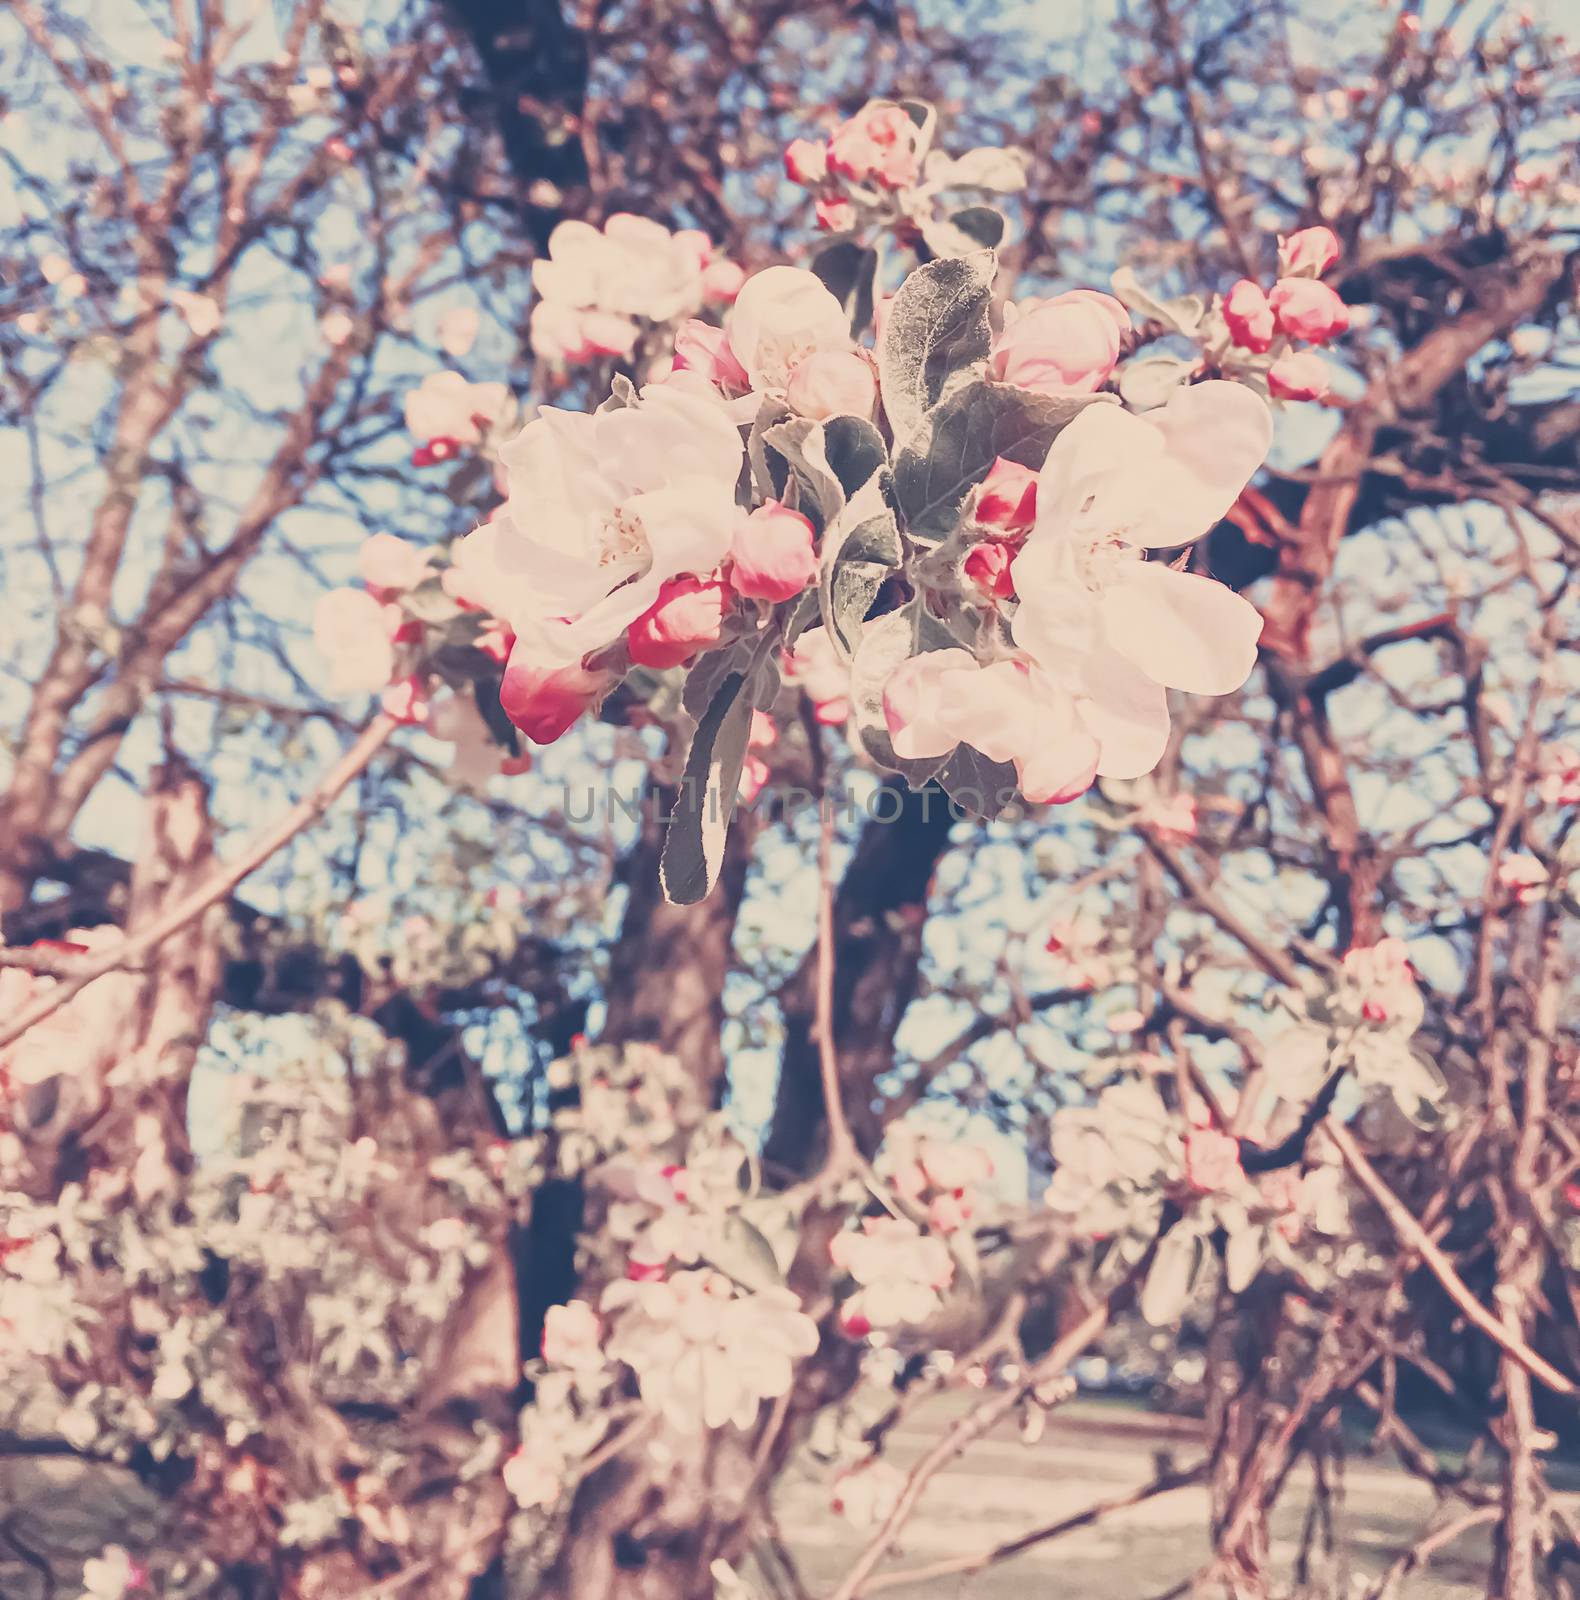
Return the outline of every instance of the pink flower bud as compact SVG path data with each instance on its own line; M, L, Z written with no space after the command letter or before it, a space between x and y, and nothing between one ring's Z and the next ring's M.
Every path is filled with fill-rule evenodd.
M1349 327L1348 309L1332 287L1315 280L1302 278L1283 278L1274 286L1269 301L1280 328L1288 336L1321 344Z
M989 364L989 377L1035 392L1052 395L1093 393L1104 386L1118 358L1124 336L1131 326L1128 312L1115 297L1092 290L1077 290L1040 302L1029 302L1018 308L995 341Z
M828 143L827 169L857 184L875 183L890 190L915 184L919 173L918 141L919 129L902 107L895 105L871 105L839 126Z
M502 681L500 702L509 720L535 743L546 745L558 739L603 695L612 681L609 674L588 671L578 663L568 666L545 667L533 664L523 641L518 639L512 648Z
M816 220L819 228L828 232L846 232L855 226L856 212L854 205L848 200L819 199L815 205Z
M674 371L698 371L711 383L732 398L750 392L750 378L734 354L725 331L695 318L681 324L675 339Z
M440 436L413 450L411 457L411 464L418 467L424 467L440 464L453 459L459 454L461 446L456 439Z
M1266 352L1272 345L1275 329L1273 310L1259 285L1248 279L1241 279L1231 288L1223 303L1223 313L1233 344L1256 353Z
M1274 362L1267 373L1270 393L1276 398L1301 401L1321 399L1329 391L1329 365L1316 351L1305 350L1285 353Z
M818 185L826 179L828 171L828 146L823 142L797 138L787 146L784 155L785 171L792 182L809 187Z
M869 419L876 399L876 383L871 365L864 356L854 351L823 351L809 354L794 367L786 391L786 399L793 409L802 416L821 421L836 415L853 415Z
M780 602L800 593L816 578L817 568L813 527L807 518L775 501L769 501L738 522L732 544L731 585L742 596Z
M963 574L989 595L999 599L1012 599L1015 593L1010 569L1015 552L1005 543L992 540L973 546L962 565Z
M715 304L732 304L747 277L744 270L736 261L722 257L708 263L702 273L702 288L705 300Z
M997 457L983 482L976 510L976 522L1011 535L1025 533L1034 525L1036 514L1037 475L1035 471L1003 457Z
M700 651L719 642L725 615L735 597L727 580L686 575L665 581L654 604L627 628L627 642L632 663L660 670L683 664Z
M1303 229L1279 241L1280 277L1319 277L1340 258L1341 248L1336 236L1330 228L1319 226Z

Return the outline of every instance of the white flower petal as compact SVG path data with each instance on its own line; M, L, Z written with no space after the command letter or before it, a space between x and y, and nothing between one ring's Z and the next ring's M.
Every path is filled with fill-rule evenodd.
M1244 684L1255 664L1257 643L1262 629L1262 616L1247 600L1213 579L1178 572L1158 563L1132 563L1103 592L1098 602L1107 643L1159 683L1190 693L1214 695L1230 693Z

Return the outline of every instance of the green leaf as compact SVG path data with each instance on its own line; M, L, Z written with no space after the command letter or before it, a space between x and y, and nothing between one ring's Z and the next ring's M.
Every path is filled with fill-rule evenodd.
M824 458L840 482L846 498L853 497L880 469L889 466L888 453L881 434L872 422L855 416L843 415L830 418L824 423Z
M824 532L819 573L820 610L832 639L844 654L851 655L859 642L863 621L885 579L902 564L903 552L896 519L884 495L886 473L873 473Z
M503 710L500 699L500 684L498 676L474 679L471 687L477 709L495 740L514 757L521 754L521 741L520 734Z
M444 493L459 507L473 502L486 485L492 485L492 469L487 461L479 454L474 453L464 458L447 479Z
M793 417L764 430L763 442L785 460L802 491L798 508L815 522L821 532L839 513L845 502L844 486L826 457L823 424L809 419Z
M1001 211L989 206L973 206L958 210L946 219L936 219L922 224L923 241L936 257L959 257L984 248L997 249L1007 230L1007 220Z
M764 1234L738 1212L729 1212L725 1218L722 1227L705 1241L703 1259L750 1291L783 1286L783 1278L773 1248Z
M783 456L772 453L766 448L765 437L768 430L789 419L793 414L783 401L770 396L764 396L748 435L747 452L753 486L758 500L782 500L789 475L788 465Z
M956 392L926 418L925 426L896 456L895 493L909 536L934 543L953 533L969 490L983 480L999 455L1034 469L1041 468L1056 434L1088 404L1111 402L1111 397L1093 395L1048 397L1007 385L978 381Z
M881 395L896 441L905 439L919 428L926 413L940 403L950 382L975 364L986 360L991 347L991 288L998 264L990 249L922 265L906 278L888 309L877 351Z
M704 899L718 878L727 831L734 808L752 719L753 700L745 673L731 672L724 677L695 732L678 795L670 817L660 860L660 880L666 899L675 904L692 904Z
M828 244L818 252L811 262L811 269L841 304L849 317L853 337L859 338L872 323L879 261L877 251L849 239L841 239Z
M936 781L949 795L959 809L988 820L997 818L1019 802L1018 774L1013 764L993 761L969 744L960 744L936 773Z

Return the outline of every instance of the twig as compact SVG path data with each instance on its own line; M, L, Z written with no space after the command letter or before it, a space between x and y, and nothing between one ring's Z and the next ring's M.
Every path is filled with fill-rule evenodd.
M911 1583L920 1583L944 1576L974 1574L1048 1540L1093 1524L1113 1512L1133 1507L1153 1498L1199 1482L1206 1473L1206 1462L1197 1463L1188 1468L1166 1471L1128 1493L1095 1503L1083 1510L978 1553L941 1560L924 1567L911 1568L874 1578L861 1592L866 1596Z
M1505 1328L1501 1320L1480 1303L1458 1274L1448 1258L1373 1166L1345 1125L1331 1116L1323 1127L1360 1184L1386 1216L1399 1238L1421 1257L1450 1298L1472 1324L1529 1373L1558 1393L1569 1397L1580 1395L1580 1387Z
M143 928L129 932L122 940L74 966L71 972L0 1028L0 1049L10 1044L34 1025L47 1019L92 981L116 969L130 966L234 890L238 884L317 818L367 765L399 725L395 719L380 713L309 793L275 822L258 834L239 854Z
M1017 1384L977 1406L944 1435L913 1468L891 1512L837 1588L830 1593L829 1600L853 1600L865 1591L867 1581L911 1514L929 1481L949 1462L1011 1412L1024 1397L1050 1378L1061 1374L1070 1362L1103 1331L1120 1302L1149 1269L1161 1231L1147 1252L1116 1286L1038 1360Z

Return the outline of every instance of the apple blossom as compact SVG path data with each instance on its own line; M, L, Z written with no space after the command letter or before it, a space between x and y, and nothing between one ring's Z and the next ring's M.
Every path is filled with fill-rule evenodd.
M1572 745L1560 743L1544 746L1539 758L1540 776L1538 784L1538 792L1545 805L1580 805L1580 750Z
M1056 395L1092 393L1101 388L1112 372L1131 324L1126 308L1111 295L1085 289L1071 291L1046 300L1031 300L1005 308L1005 325L993 344L988 370L992 378L1038 393Z
M854 415L865 419L871 416L877 397L877 382L870 359L856 351L827 350L815 352L800 362L791 374L786 390L786 402L800 415L821 421L836 415Z
M919 176L919 127L902 106L874 101L838 127L831 136L827 148L828 170L857 184L875 184L892 190L912 186Z
M1339 242L1332 230L1324 226L1315 226L1300 230L1279 241L1279 264L1281 277L1300 276L1319 277L1337 261L1341 252Z
M484 524L456 541L450 549L450 565L440 573L441 586L446 594L465 609L482 611L509 610L508 596L519 581L514 569L503 566L500 559L501 523L496 520Z
M395 535L381 532L369 536L359 549L358 572L363 582L376 599L387 601L397 594L414 587L429 575L428 551Z
M799 138L788 144L784 153L785 172L792 182L809 187L822 183L828 175L828 148L825 142Z
M863 1218L860 1230L836 1233L828 1246L831 1262L854 1280L859 1287L841 1307L841 1322L849 1332L865 1323L869 1329L926 1322L941 1306L940 1294L954 1279L954 1262L943 1240L924 1234L907 1219L886 1216Z
M725 319L731 350L748 375L753 389L783 395L797 365L815 353L830 351L849 352L853 347L849 319L842 305L815 274L804 269L775 265L748 278Z
M819 1341L815 1323L801 1309L797 1295L783 1287L741 1292L720 1272L702 1269L644 1282L617 1280L605 1289L601 1307L612 1323L605 1350L635 1370L643 1402L680 1430L753 1425L762 1401L784 1395L792 1385L795 1361L814 1353Z
M643 389L636 404L592 414L546 408L500 451L510 491L490 558L513 580L503 614L519 637L532 635L531 660L537 668L568 666L615 640L657 601L665 583L679 576L712 573L728 553L737 517L735 486L744 455L741 435L716 391L695 373L679 373Z
M1528 852L1518 852L1506 856L1500 861L1497 871L1497 881L1511 892L1516 903L1520 905L1530 904L1543 897L1549 880L1548 870L1538 858Z
M1037 475L1034 470L1002 457L997 457L980 487L974 516L978 524L1008 535L1018 535L1027 532L1035 524Z
M1403 1023L1413 1032L1424 1019L1424 1005L1404 942L1396 938L1384 938L1375 945L1352 947L1343 957L1341 966L1345 982L1352 987L1351 1004L1358 1002L1362 1018L1371 1023Z
M962 572L986 594L996 599L1009 599L1015 597L1011 566L1015 553L1014 547L1003 541L988 540L973 546L967 554L962 564Z
M514 408L514 400L504 383L471 383L459 372L443 371L430 374L419 387L406 393L403 413L408 430L424 444L439 439L451 439L462 445L478 445L486 429L497 422L507 421Z
M680 665L701 651L717 644L735 596L729 580L721 578L702 578L688 575L665 580L654 603L628 626L626 636L632 663L660 670Z
M1335 291L1325 283L1305 278L1283 278L1276 283L1268 299L1281 332L1314 343L1322 343L1346 330L1349 325L1349 310Z
M315 608L313 632L315 646L330 666L330 691L335 694L369 693L384 688L394 671L394 649L388 608L365 589L339 588L322 595Z
M738 263L726 257L721 257L708 262L702 271L701 282L704 299L710 303L727 305L733 303L745 281L746 275L744 268Z
M708 245L705 237L689 229L675 234L656 221L626 213L610 215L602 229L578 220L561 221L550 234L547 255L533 263L532 284L543 303L660 323L693 314L702 299L701 275Z
M1184 1163L1186 1180L1192 1189L1200 1193L1211 1193L1228 1189L1243 1181L1238 1138L1213 1128L1195 1127L1186 1132L1184 1144Z
M123 1546L113 1544L104 1547L99 1556L87 1559L83 1567L84 1600L123 1600L135 1591L143 1589L147 1581L147 1570L134 1560Z
M1140 417L1113 405L1090 404L1057 436L1039 475L1037 523L1012 569L1020 602L1013 621L1014 641L1082 706L1081 720L1100 740L1099 775L1132 778L1152 769L1163 752L1169 724L1163 686L1198 694L1227 694L1242 685L1254 665L1262 623L1254 606L1221 584L1143 559L1145 551L1188 543L1205 533L1225 514L1265 457L1273 431L1267 405L1242 385L1216 380L1174 391L1166 405Z
M724 330L695 318L681 324L675 336L674 370L697 372L728 396L737 397L749 392L751 380L734 355Z
M510 721L533 742L546 745L557 740L608 692L614 680L610 674L584 669L579 663L544 667L531 660L531 642L518 639L513 646L502 681L500 703Z
M812 627L803 632L784 661L786 679L799 685L813 703L816 720L825 726L843 724L850 715L850 674L848 666L825 627Z
M1266 296L1258 284L1248 279L1240 279L1223 299L1222 311L1233 343L1256 354L1270 350L1275 333L1274 315Z
M1163 837L1176 839L1193 838L1197 832L1197 801L1193 795L1182 792L1176 793L1153 800L1142 808L1140 818L1141 822Z
M567 1303L550 1306L545 1313L541 1355L549 1364L578 1372L594 1372L604 1368L605 1358L600 1346L601 1326L597 1313L588 1302L573 1300Z
M855 227L857 215L856 206L849 200L823 197L816 200L814 209L817 226L825 232L848 232Z
M1296 401L1321 400L1329 391L1329 369L1327 361L1316 350L1286 351L1273 362L1267 374L1269 390L1274 398Z
M730 582L740 595L777 603L792 598L816 579L818 567L812 523L805 517L775 500L768 500L739 521L731 544Z
M948 755L960 742L969 744L991 760L1015 764L1022 794L1032 803L1062 803L1075 799L1091 785L1099 761L1100 747L1069 694L1061 694L1039 669L1022 660L1003 660L983 666L967 651L950 649L913 656L892 673L884 686L883 709L895 753L903 759L918 760Z
M560 1498L565 1463L550 1459L544 1454L523 1445L516 1450L505 1463L501 1476L507 1489L522 1509L546 1509L553 1506Z

